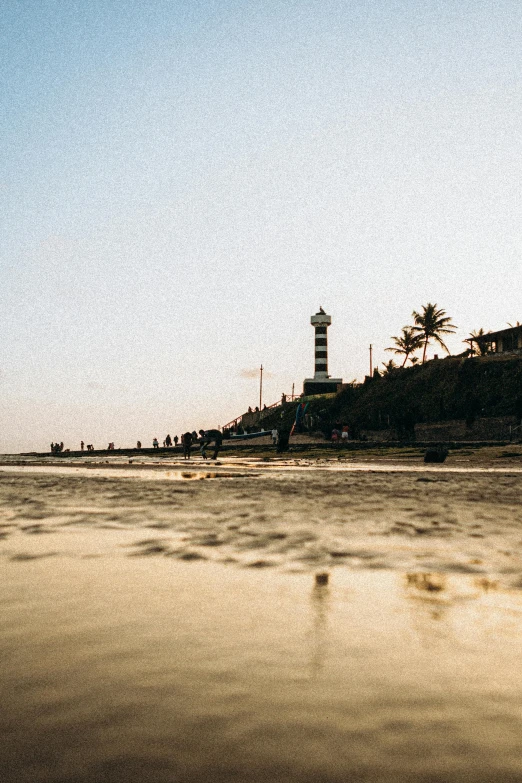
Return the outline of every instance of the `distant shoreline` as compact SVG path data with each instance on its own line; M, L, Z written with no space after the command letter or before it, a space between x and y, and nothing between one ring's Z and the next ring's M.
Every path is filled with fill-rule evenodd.
M313 460L311 461L380 463L413 464L422 464L425 450L436 445L432 442L417 442L405 444L374 442L362 442L334 443L318 442L291 444L289 451L279 455L272 444L251 443L224 445L217 460L248 460L268 462ZM183 460L181 448L99 450L91 452L33 453L0 455L0 465L6 467L13 465L33 465L60 466L67 465L140 467L155 468L178 466L211 468L216 462L202 459L198 448L193 448L191 460ZM447 442L443 444L449 451L445 465L461 466L522 467L522 445L506 442L480 442L458 443Z

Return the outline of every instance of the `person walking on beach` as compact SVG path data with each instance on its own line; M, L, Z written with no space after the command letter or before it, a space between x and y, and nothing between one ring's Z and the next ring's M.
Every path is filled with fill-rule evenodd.
M174 437L174 443L175 447L177 447L179 438L178 437L176 434Z
M167 434L166 438L165 439L165 444L167 448L170 448L172 445L172 440L170 434Z
M158 449L159 447L159 442L157 438L155 437L154 436L153 443L153 447L154 449Z
M184 459L190 460L191 449L192 439L192 432L186 432L182 435L183 455Z
M81 442L81 451L84 451L84 447L85 445L83 439Z
M141 450L142 446L141 440L140 442L138 439L136 448L139 450Z
M212 429L207 431L201 430L199 432L202 439L201 441L200 452L203 459L207 459L206 452L206 448L210 443L214 442L214 451L212 457L213 461L216 459L223 441L223 434L218 430Z

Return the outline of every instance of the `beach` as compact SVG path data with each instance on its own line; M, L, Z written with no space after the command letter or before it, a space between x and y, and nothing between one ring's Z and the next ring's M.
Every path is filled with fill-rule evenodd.
M0 465L0 555L1 559L0 654L3 662L0 766L6 783L229 781L519 781L522 776L522 677L519 664L522 651L521 456L515 447L455 451L443 465L423 465L418 449L293 458L225 456L217 461L115 457L101 459L3 458Z

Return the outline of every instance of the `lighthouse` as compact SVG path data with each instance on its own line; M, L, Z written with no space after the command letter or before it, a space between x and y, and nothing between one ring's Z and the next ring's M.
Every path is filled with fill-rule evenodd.
M314 328L315 334L315 351L314 355L315 363L314 377L304 380L304 396L336 392L343 379L337 378L331 378L328 374L328 347L327 330L331 323L332 319L330 315L326 314L321 306L319 310L315 315L311 315L311 324Z

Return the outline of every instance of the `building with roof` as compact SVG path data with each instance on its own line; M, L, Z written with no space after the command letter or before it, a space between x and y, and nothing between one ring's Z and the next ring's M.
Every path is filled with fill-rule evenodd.
M522 325L518 324L516 326L494 332L490 332L479 337L475 337L473 341L477 343L481 349L485 346L488 353L522 353Z

